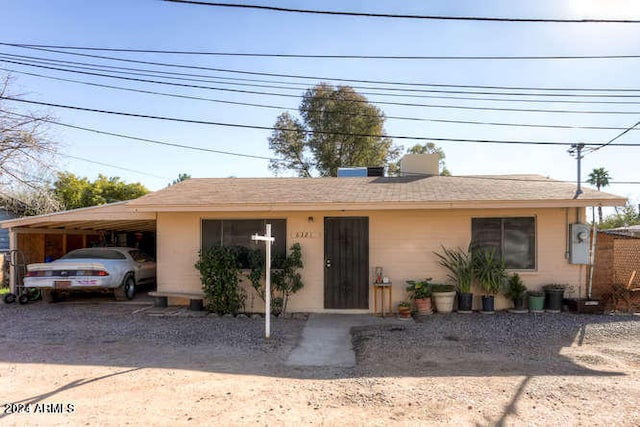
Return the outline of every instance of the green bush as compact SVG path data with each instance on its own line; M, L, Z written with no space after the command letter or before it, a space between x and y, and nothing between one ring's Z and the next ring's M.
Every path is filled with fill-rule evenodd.
M433 279L428 278L421 281L407 280L406 282L409 286L406 287L406 289L409 293L412 300L429 298L432 294L432 290L430 281Z
M303 268L301 245L295 242L290 248L290 253L284 257L276 257L272 260L271 279L271 299L272 303L271 310L272 314L276 315L285 314L287 310L289 299L292 295L298 292L304 286L299 270ZM251 267L251 271L248 276L253 287L264 302L266 293L264 281L265 270L265 263L263 251L256 250L251 253L249 258Z
M454 285L446 284L433 284L432 287L432 292L434 293L454 292L456 289Z
M514 301L526 297L527 289L518 273L514 273L509 275L506 286L504 290L505 297L506 296Z
M195 267L200 273L202 286L204 291L207 310L221 315L226 314L237 314L243 307L245 298L245 294L239 286L239 277L240 269L238 264L236 251L232 248L221 246L200 251L200 258Z

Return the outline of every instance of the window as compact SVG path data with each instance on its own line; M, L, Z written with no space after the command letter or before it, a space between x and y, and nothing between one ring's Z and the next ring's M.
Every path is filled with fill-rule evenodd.
M117 260L123 260L127 259L125 255L120 252L116 250L113 250L101 248L86 248L72 251L63 256L61 259L94 259Z
M511 218L472 218L472 244L474 248L479 248L493 250L503 258L506 267L510 269L534 269L536 265L535 252L535 217L513 217Z
M264 235L267 222L272 225L272 235L275 239L272 249L272 259L277 257L286 256L286 219L245 219L237 220L202 220L202 235L201 248L205 250L217 245L222 246L235 247L239 249L239 262L242 268L249 268L249 260L248 255L250 251L257 249L264 251L265 247L264 243L257 243L251 240L251 236L255 234Z

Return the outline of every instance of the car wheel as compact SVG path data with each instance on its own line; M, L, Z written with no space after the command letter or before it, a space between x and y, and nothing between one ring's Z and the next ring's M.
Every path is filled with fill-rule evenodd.
M11 304L15 302L16 300L16 295L12 293L9 293L4 296L4 302L7 304Z
M21 294L18 298L18 300L19 304L23 305L28 303L29 301L29 296L26 294Z
M125 279L123 284L118 288L114 289L114 294L117 300L121 301L126 300L131 300L134 298L136 291L135 279L132 275L128 275Z

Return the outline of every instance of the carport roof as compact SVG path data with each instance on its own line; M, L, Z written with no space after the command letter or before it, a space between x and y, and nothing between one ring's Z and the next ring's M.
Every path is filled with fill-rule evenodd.
M95 231L156 231L156 215L152 212L138 212L130 207L124 201L111 204L65 211L42 215L13 219L0 222L0 227L14 229L18 228L33 229L64 230Z

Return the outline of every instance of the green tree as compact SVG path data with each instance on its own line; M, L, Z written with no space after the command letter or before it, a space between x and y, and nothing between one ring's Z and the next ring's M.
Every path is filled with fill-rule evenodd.
M595 185L597 190L600 191L604 187L608 186L611 179L608 172L605 168L595 168L589 175L587 181L590 185ZM600 205L598 208L599 219L599 223L602 223L603 221L602 207Z
M181 182L192 178L191 175L184 173L179 173L178 178L173 180L172 182L167 185L170 186L177 184Z
M269 166L276 174L282 171L293 170L301 177L310 177L315 174L322 176L336 176L339 167L352 166L386 166L393 163L400 156L401 148L394 146L391 139L385 136L384 124L385 118L381 110L368 102L366 98L347 85L334 87L325 83L321 83L306 91L299 109L300 119L286 112L280 115L275 124L275 128L268 140L270 149L279 157L271 161Z
M630 226L633 225L640 225L640 211L636 210L632 205L628 204L619 212L616 212L615 214L607 216L600 224L600 229L607 229Z
M96 180L92 182L85 177L79 177L72 173L68 172L60 172L57 179L54 184L54 194L66 209L73 209L135 199L149 192L141 183L126 184L118 177L107 177L100 174Z

